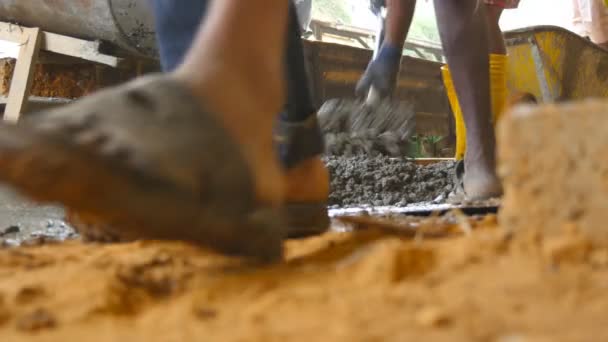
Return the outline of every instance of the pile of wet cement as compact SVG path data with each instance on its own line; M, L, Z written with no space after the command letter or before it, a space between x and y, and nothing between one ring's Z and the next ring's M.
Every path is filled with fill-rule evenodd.
M365 154L373 156L379 155L404 156L409 145L409 139L415 131L414 111L412 106L405 102L392 103L384 101L374 108L369 107L360 101L348 99L332 99L325 102L318 112L318 119L326 140L326 152L330 155L342 155Z
M331 178L331 189L329 204L334 207L363 206L405 206L412 203L431 202L442 203L453 188L453 173L454 163L446 162L422 167L405 158L410 144L409 140L414 130L414 109L405 103L391 106L385 103L373 110L359 102L351 100L335 99L326 102L319 112L319 121L324 133L326 144L326 153L325 162L329 169Z
M325 160L330 172L331 180L331 191L328 203L332 206L346 207L353 206L403 206L414 203L427 202L444 202L453 187L452 175L454 166L454 162L443 162L426 166L421 166L402 158L393 158L386 156L370 156L361 154L353 156L327 156Z

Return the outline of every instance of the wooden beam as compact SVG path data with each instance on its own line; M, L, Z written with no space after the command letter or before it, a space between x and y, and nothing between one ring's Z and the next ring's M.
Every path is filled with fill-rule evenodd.
M43 38L43 42L40 47L43 50L60 54L79 58L113 67L121 67L125 59L104 54L99 52L100 42L96 41L90 41L61 35L44 31L41 31ZM23 38L22 33L29 28L4 22L0 22L0 40L4 40L20 44L23 43Z
M423 166L430 165L442 162L455 162L455 158L416 158L412 160L414 161L415 164Z
M43 37L39 28L26 28L21 34L26 37L20 48L19 55L15 67L11 83L7 105L3 117L5 121L16 122L19 118L26 108L32 84L36 62L42 41Z
M124 59L103 54L99 52L100 41L88 41L60 35L52 33L45 32L45 36L43 48L44 50L70 56L81 58L90 61L95 62L113 67L120 67L121 63Z
M370 46L360 37L356 37L355 39L366 49L370 49Z
M26 28L21 26L3 22L0 22L0 39L18 44L23 43L24 35Z
M321 41L323 40L323 36L327 35L350 40L355 41L360 44L365 48L369 49L368 45L364 40L369 39L374 40L376 33L370 30L360 28L347 25L332 23L316 20L312 20L310 26L314 33L316 40ZM443 61L443 51L441 45L429 41L413 38L408 38L404 45L404 49L413 51L424 59L425 55L421 52L427 52L435 56L438 61Z
M417 57L424 58L425 58L425 55L420 51L416 48L416 49L411 50L419 56Z

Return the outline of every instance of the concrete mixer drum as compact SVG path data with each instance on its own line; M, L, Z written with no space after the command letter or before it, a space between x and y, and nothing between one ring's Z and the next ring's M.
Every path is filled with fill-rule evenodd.
M130 53L142 56L153 57L157 56L154 32L154 22L152 13L149 8L147 0L0 0L0 21L10 22L26 26L39 27L44 30L55 33L93 40L100 40L112 43Z

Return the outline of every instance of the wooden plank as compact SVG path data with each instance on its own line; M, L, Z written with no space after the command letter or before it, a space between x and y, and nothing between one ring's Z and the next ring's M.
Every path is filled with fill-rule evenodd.
M367 49L371 49L369 45L360 37L356 37L358 38L354 38L362 45L363 48Z
M21 26L3 22L0 22L0 39L3 40L15 43L23 43L24 35L26 28Z
M44 50L61 54L81 58L90 61L95 62L113 67L119 67L124 59L107 55L106 55L99 52L100 41L88 41L60 35L52 33L45 32L44 43L42 47Z
M443 162L453 162L456 160L453 158L417 158L412 160L418 165L424 166L438 163Z
M40 47L43 50L60 54L79 58L113 67L120 67L124 64L125 60L117 57L104 54L99 52L100 41L90 41L61 35L44 31L41 31L43 36L42 43ZM29 28L4 22L0 22L0 39L17 43L23 43L23 38L22 34Z
M4 117L4 121L14 122L18 121L20 115L26 108L27 102L32 84L35 66L42 41L42 35L40 29L36 28L28 28L22 32L27 38L21 47L14 71L7 105L5 110Z
M29 96L28 102L27 109L21 113L22 115L52 108L68 104L74 100L59 98L49 98L33 96ZM6 107L6 104L8 100L7 98L2 96L0 99L0 113L3 113Z

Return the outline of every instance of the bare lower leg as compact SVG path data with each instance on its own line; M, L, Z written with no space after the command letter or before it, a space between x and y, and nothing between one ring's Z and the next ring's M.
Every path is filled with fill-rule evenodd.
M501 30L499 26L499 21L503 10L501 7L490 5L486 6L486 15L488 30L489 53L494 54L506 55L506 48L503 35Z
M501 189L495 170L495 138L492 120L491 100L490 96L487 28L484 16L484 7L477 7L478 0L435 0L435 5L439 29L444 49L463 113L466 129L467 148L465 156L465 170L464 187L468 195L473 198L482 198L500 195Z
M211 2L207 18L202 26L190 51L182 64L175 73L175 77L186 84L201 101L201 105L210 112L219 114L218 118L241 147L242 151L252 170L260 200L275 203L281 202L284 190L284 176L281 171L273 148L272 131L276 113L280 111L284 97L284 64L283 56L288 9L288 1L259 0L253 1L223 0ZM264 36L262 40L250 38Z
M411 24L416 4L416 0L387 0L387 7L388 11L387 16L387 21L385 41L392 46L399 47L403 46Z

